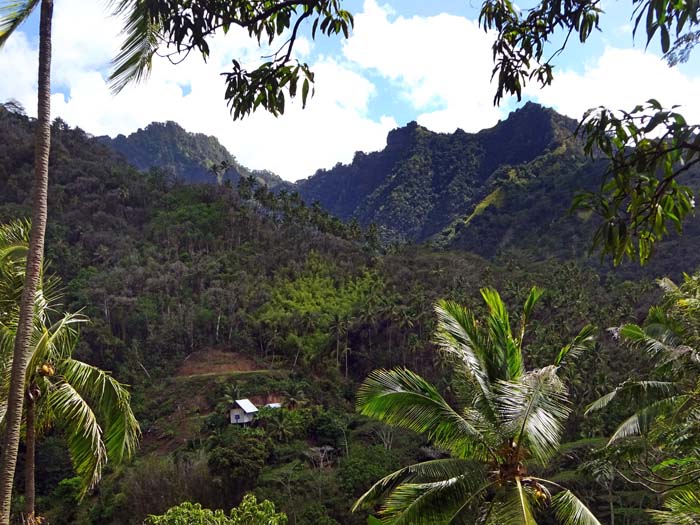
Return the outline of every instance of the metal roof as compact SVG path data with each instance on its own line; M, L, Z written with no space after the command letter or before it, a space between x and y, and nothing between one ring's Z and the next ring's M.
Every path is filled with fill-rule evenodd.
M252 402L248 399L242 399L234 401L246 414L255 413L259 411Z

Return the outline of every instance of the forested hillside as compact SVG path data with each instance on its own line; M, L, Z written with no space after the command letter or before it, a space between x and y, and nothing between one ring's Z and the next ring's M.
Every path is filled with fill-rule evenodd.
M307 205L319 204L335 216L365 228L377 228L377 236L386 243L407 242L426 242L436 248L465 250L490 259L508 252L540 260L554 257L564 260L574 259L605 273L613 266L590 255L591 241L600 219L587 210L570 211L575 195L585 191L597 192L605 167L604 162L592 160L584 155L581 142L574 137L576 122L530 102L493 128L476 134L437 134L413 123L390 132L384 151L367 154L358 151L352 164L339 166L295 183L288 183L269 171L252 171L242 166L214 137L189 133L173 122L153 124L126 137L98 137L100 141L124 156L130 164L142 170L155 167L183 182L214 184L226 180L236 186L242 177L251 178L275 192L298 192ZM689 221L683 236L673 235L655 248L664 255L652 259L646 267L631 265L616 269L626 277L668 275L678 277L686 270L700 265L700 255L694 248L700 235L697 221ZM697 185L695 170L683 179L693 187Z
M555 249L560 239L575 232L584 244L586 233L566 218L554 231L534 218L566 206L567 195L543 179L532 182L528 169L555 175L566 168L574 181L576 172L567 162L564 132L573 125L550 111L529 105L495 128L477 135L438 136L414 125L391 134L387 151L358 157L353 165L315 177L337 177L348 189L355 172L358 199L327 206L347 219L374 199L407 211L416 202L409 200L398 206L399 181L413 181L423 160L411 154L389 181L377 166L393 166L410 144L432 154L434 173L427 186L416 186L412 197L428 196L435 206L406 231L426 236L437 234L472 202L483 202L488 181L505 178L502 197L493 197L493 209L520 210L530 220L507 235L519 238L518 251L493 249L507 228L488 227L491 207L487 205L442 240L450 249L421 246L381 247L375 228L340 221L318 206L308 206L295 194L273 192L244 178L243 184L184 184L158 168L139 172L99 140L59 122L53 126L47 253L52 269L63 281L65 311L81 311L91 319L81 332L78 357L114 372L115 377L132 385L135 412L143 430L142 449L132 463L113 469L94 493L80 503L59 427L46 433L39 445L38 510L54 523L99 523L136 524L183 501L197 501L210 508L232 508L249 491L274 502L293 524L366 524L367 511L350 512L353 502L380 477L413 461L445 457L418 434L385 426L354 411L358 384L375 368L408 367L434 383L450 402L459 398L460 380L438 355L434 341L436 300L451 299L485 314L478 289L494 286L511 306L521 305L533 284L546 289L527 332L527 367L551 364L561 346L589 322L601 329L595 349L582 355L567 378L572 400L563 449L543 474L571 484L604 523L649 524L645 508L658 506L657 497L614 476L606 482L591 465L602 443L625 414L625 406L583 417L584 407L626 379L646 373L650 365L605 330L627 322L641 323L661 293L651 279L638 276L627 282L613 274L602 276ZM29 215L28 184L32 161L32 120L2 108L0 112L0 223ZM240 398L283 404L283 409L262 411L255 425L244 430L228 423L228 408ZM514 205L510 187L537 190L532 199L559 204L542 211L524 201ZM479 247L466 233L477 228L486 259L451 247ZM676 252L664 259L692 271L695 259ZM449 161L462 169L442 173L439 167ZM536 134L519 121L541 122ZM504 143L507 147L496 162L490 155ZM381 219L380 205L367 219ZM558 259L545 257L549 246Z
M237 183L241 177L254 177L271 188L290 186L272 172L250 170L237 162L235 158L215 137L187 132L175 122L170 121L165 123L154 123L127 136L119 135L113 139L105 136L98 139L124 156L130 164L140 169L145 170L155 167L169 171L175 176L187 182L211 183L216 182L217 178Z
M573 201L580 192L598 192L606 164L584 155L582 142L574 136L576 122L536 104L528 103L493 128L472 135L459 130L453 134L437 134L413 123L389 133L384 151L369 154L357 153L351 165L340 165L298 182L296 188L307 201L317 200L332 213L346 220L354 219L364 226L375 224L387 242L426 242L439 249L462 249L490 259L509 252L514 256L543 260L551 257L582 262L606 273L612 266L589 255L592 237L601 220L589 210L570 211ZM645 269L633 264L616 270L628 277L666 275L676 276L700 264L696 248L700 238L697 221L688 221L683 237L674 235L656 247L661 256L652 259ZM698 186L696 169L682 179L692 187Z

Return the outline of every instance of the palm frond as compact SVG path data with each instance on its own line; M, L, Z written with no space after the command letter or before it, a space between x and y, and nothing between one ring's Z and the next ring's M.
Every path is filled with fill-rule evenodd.
M0 1L0 47L2 47L15 30L26 20L39 2L39 0L11 1Z
M27 370L28 377L35 374L37 369L44 363L56 364L70 356L78 340L78 325L87 322L87 318L81 314L67 313L59 321L48 327L40 322L36 322L31 338L30 346L33 350Z
M552 497L552 507L556 516L562 525L602 525L584 503L578 499L569 489L558 493Z
M670 397L654 402L638 411L620 424L609 440L608 446L619 440L627 437L639 435L648 431L652 423L662 414L669 414L673 415L684 403L693 398L691 394Z
M661 381L625 381L610 392L601 397L587 406L584 415L588 415L592 412L605 408L616 398L622 397L624 401L633 401L637 406L646 404L668 396L673 394L678 391L678 386L675 382Z
M400 485L407 483L420 483L433 482L453 478L469 472L471 476L484 478L485 473L480 465L468 460L452 458L446 458L423 462L405 467L394 472L377 481L370 489L357 500L353 506L352 511L364 508L370 508L383 499Z
M536 525L536 523L532 511L528 496L522 485L520 478L515 478L519 506L518 506L519 512L521 516L523 525Z
M137 447L140 434L139 426L130 407L130 395L126 387L115 379L108 373L94 366L72 359L67 359L61 363L62 378L90 402L102 423L104 446L109 459L118 462L133 455Z
M468 523L473 523L472 517L490 484L484 484L484 480L475 478L466 473L451 478L431 483L408 483L400 485L386 498L385 503L379 514L383 523L394 525L434 525L448 523L464 525Z
M81 491L83 495L95 486L100 479L102 470L107 458L102 438L102 432L95 415L86 401L69 383L61 382L47 394L45 401L52 413L56 415L66 433L68 446L75 471L81 480Z
M498 392L497 402L504 426L512 432L517 446L526 445L535 458L543 464L556 452L563 430L563 424L570 412L566 388L556 374L557 367L551 366L525 373L518 381L501 382L497 384Z
M17 220L7 224L0 225L0 322L9 323L18 313L20 299L24 283L25 261L31 227L28 221Z
M487 510L488 515L478 522L487 525L536 525L532 511L530 496L522 484L519 479L516 484L509 484L501 489L495 496Z
M15 274L23 273L24 267L24 263L28 249L27 243L23 240L12 243L4 243L0 242L0 275L6 274L9 266Z
M149 10L148 2L133 0L120 0L111 3L115 6L115 15L122 16L126 15L125 25L123 32L125 39L119 52L112 62L112 71L109 78L112 91L116 94L132 82L138 83L149 77L152 67L152 59L160 44L160 33L161 25L157 16Z
M620 337L632 345L639 348L643 349L652 359L659 358L666 360L675 358L675 349L679 343L678 335L668 325L668 321L664 320L663 322L651 323L643 328L635 324L627 324L620 327L619 332Z
M435 305L435 310L438 320L438 326L436 332L436 342L442 350L456 357L464 366L464 370L478 385L481 390L483 398L487 399L491 397L490 384L489 380L491 371L489 366L488 355L490 351L488 342L480 332L473 314L467 309L456 303L449 301L440 301Z
M387 424L397 426L428 435L428 439L439 447L449 450L459 457L485 457L489 451L484 449L487 445L483 435L471 424L450 406L432 385L413 372L403 369L374 370L359 388L357 396L357 406L360 413L379 420Z
M543 294L544 291L540 288L533 286L527 297L523 307L523 312L521 316L519 340L521 346L523 341L527 325L532 315L535 306Z
M652 510L648 511L651 516L654 523L661 525L697 525L700 521L700 487L696 486L675 491L665 499L664 506L665 510Z
M497 360L495 367L499 372L493 379L503 379L507 380L519 378L524 370L524 366L520 342L514 341L507 309L496 289L486 288L481 290L481 294L488 308L489 312L487 319L489 334L492 344L493 359Z
M564 366L575 359L583 352L591 349L595 343L596 328L592 325L589 324L582 328L580 332L576 335L572 341L561 349L554 363L557 366Z

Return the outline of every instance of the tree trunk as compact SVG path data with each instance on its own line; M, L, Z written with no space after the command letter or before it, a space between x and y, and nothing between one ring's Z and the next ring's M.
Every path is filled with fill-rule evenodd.
M35 428L36 412L35 414L36 401L40 393L38 389L30 387L27 396L26 423L26 430L25 479L25 523L28 525L35 525L35 447L36 441Z
M53 7L53 0L41 0L38 84L38 116L36 126L35 161L35 173L33 185L32 224L26 267L25 281L20 306L19 318L14 347L11 378L6 417L6 427L2 442L2 454L0 458L0 525L9 525L13 482L16 465L25 388L26 370L30 356L29 346L32 327L34 299L41 274L47 216L48 168L49 161L51 125L50 118L50 74L51 52L51 27Z

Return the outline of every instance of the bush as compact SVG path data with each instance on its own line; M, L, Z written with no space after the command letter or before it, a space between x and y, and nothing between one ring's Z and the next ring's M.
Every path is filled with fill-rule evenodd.
M151 515L145 520L145 525L287 525L287 518L285 514L276 512L274 504L266 499L259 503L254 495L248 493L239 506L231 510L230 517L226 516L222 510L209 510L196 503L185 502L175 507L170 508L165 514L158 516Z

